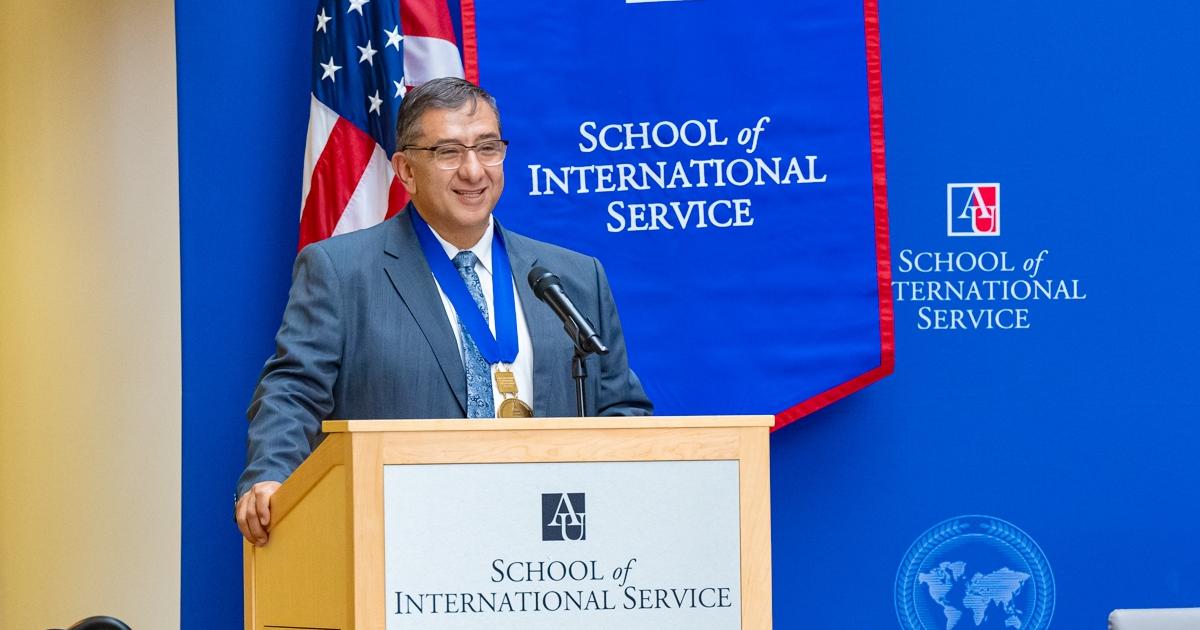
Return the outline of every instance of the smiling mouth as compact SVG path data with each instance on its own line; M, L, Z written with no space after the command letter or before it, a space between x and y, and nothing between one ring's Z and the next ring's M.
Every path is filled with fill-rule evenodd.
M467 190L455 190L454 192L460 197L469 201L476 201L482 198L486 189L482 188L481 189Z

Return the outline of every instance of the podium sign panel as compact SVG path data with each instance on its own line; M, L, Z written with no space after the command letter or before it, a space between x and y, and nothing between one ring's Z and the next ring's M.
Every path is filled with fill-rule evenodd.
M739 472L736 460L400 465L383 466L387 630L418 627L429 629L525 629L552 628L652 630L671 628L741 629Z

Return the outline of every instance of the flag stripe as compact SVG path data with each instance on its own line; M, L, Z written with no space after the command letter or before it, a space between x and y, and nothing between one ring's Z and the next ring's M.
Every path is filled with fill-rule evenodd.
M303 214L310 190L312 174L317 163L326 146L334 126L340 117L320 101L313 95L310 100L310 113L305 154L301 204L301 214Z
M404 43L404 72L406 82L410 85L419 85L436 78L447 77L463 78L463 70L457 46L453 43L436 37L428 37L406 36Z
M300 248L329 236L337 224L377 146L372 138L345 119L339 119L334 126L325 147L313 170L310 191L306 199L300 222Z
M407 203L409 199L407 192L398 178L393 178L389 191L388 210L385 219L390 218L400 212Z
M382 221L387 213L390 184L394 177L394 172L384 149L376 144L371 157L333 232L333 236L372 226Z
M452 44L457 48L453 25L447 4L444 0L437 1L421 0L400 0L401 23L404 31L406 45L410 36L439 38Z

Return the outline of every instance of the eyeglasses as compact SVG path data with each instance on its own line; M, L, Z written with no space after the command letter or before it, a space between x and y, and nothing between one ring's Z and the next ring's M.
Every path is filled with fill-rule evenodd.
M404 146L400 150L414 150L429 151L433 153L434 161L438 168L445 170L453 170L461 167L468 151L474 151L480 163L484 166L496 166L502 163L505 157L508 141L503 139L495 139L483 141L471 146L455 143L450 143L427 147L411 145Z

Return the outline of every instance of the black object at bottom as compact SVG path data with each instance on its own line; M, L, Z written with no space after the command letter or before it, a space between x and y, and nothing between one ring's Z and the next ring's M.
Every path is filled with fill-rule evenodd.
M79 621L69 627L67 630L132 630L129 626L117 618L109 616L94 616Z

